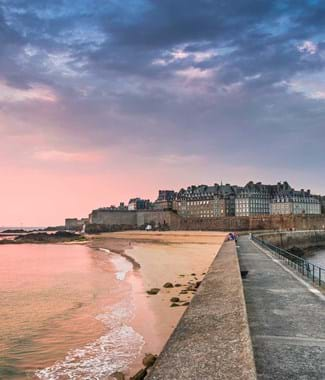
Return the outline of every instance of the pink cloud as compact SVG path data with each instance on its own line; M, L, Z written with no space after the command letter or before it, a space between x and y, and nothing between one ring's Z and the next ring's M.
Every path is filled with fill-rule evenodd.
M42 85L34 85L28 89L21 89L7 86L4 82L0 82L0 101L9 102L9 103L13 102L34 101L48 102L53 103L57 101L57 96L54 91L54 90L49 87Z
M33 156L38 160L43 161L66 162L97 162L103 160L103 155L97 152L71 152L55 150L43 150L35 152Z

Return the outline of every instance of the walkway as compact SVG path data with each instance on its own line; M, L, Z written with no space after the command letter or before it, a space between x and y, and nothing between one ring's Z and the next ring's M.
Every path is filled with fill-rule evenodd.
M245 267L249 272L247 278L243 281L249 324L251 332L258 379L267 380L289 380L293 379L306 380L325 380L325 301L314 294L304 285L254 245L247 236L239 237L238 250L241 268Z

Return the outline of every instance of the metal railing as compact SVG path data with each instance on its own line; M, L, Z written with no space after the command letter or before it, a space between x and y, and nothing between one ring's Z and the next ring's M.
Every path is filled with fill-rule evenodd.
M262 247L267 249L279 259L285 262L289 266L319 286L325 286L325 269L289 252L289 251L273 245L262 239L259 239L256 235L252 234L251 237L252 241L253 241Z

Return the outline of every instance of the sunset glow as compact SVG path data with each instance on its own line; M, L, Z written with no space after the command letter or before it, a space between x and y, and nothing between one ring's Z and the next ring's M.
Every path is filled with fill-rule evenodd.
M31 1L27 3L4 0L0 7L0 169L3 176L0 203L0 225L35 225L62 224L66 216L86 216L94 208L128 200L132 196L155 198L159 188L176 190L193 183L235 182L243 185L250 179L267 183L286 179L294 186L311 187L316 194L324 190L325 180L319 173L323 167L325 71L324 25L321 16L325 11L323 3L317 1L287 2L283 3L266 1L224 2L218 5L204 0L156 1L149 0L117 2L111 1L46 2Z

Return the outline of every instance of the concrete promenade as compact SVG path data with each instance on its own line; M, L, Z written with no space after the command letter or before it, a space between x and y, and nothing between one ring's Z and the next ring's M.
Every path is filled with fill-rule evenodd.
M313 289L305 285L302 280L295 278L278 264L276 259L270 258L251 242L247 236L239 237L238 246L238 252L241 266L249 271L247 278L243 281L249 324L253 346L258 379L265 380L289 380L293 379L308 380L325 380L325 297L313 293Z
M192 301L159 357L152 371L146 379L152 380L256 380L256 375L243 291L235 245L233 241L224 243L205 277Z

